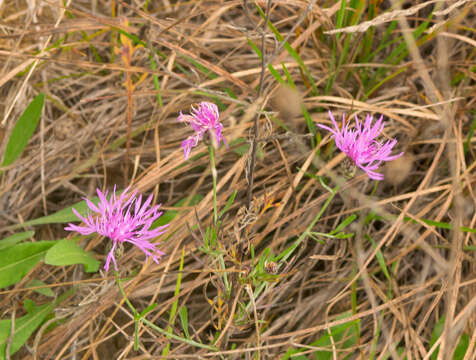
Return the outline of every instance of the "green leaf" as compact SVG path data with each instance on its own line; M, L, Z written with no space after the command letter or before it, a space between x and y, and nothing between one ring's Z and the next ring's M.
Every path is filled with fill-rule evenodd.
M14 234L0 241L0 250L2 250L12 246L24 240L33 236L34 235L34 231L28 231L26 232L25 232Z
M169 223L176 217L179 212L180 211L171 210L167 211L158 219L152 224L151 229L168 224ZM192 206L196 205L197 204L203 199L203 195L196 194L193 198L189 199L189 197L186 197L178 201L173 207Z
M316 95L318 93L316 84L309 70L299 55L286 40L283 44L283 46L287 51L291 57L293 57L300 66L300 67L307 77L310 82L313 94ZM279 42L284 41L284 38L277 28L272 24L271 20L268 20L268 26L270 30L274 33L276 37ZM263 20L266 18L266 15L257 3L255 3L256 8Z
M53 214L35 219L18 224L8 227L8 229L14 229L22 227L26 227L30 226L47 224L60 223L66 223L70 222L79 221L78 217L71 211L73 207L79 214L83 216L87 216L88 212L87 202L83 200L73 205L59 211ZM99 197L94 197L89 200L96 205L99 201Z
M45 288L40 288L32 290L47 297L54 297L55 295L51 288L47 287L46 288L47 284L42 281L37 279L34 279L30 281L26 287L26 288L30 288L42 286L45 286Z
M28 339L33 332L38 328L53 309L54 304L47 304L39 306L35 306L30 300L25 300L25 308L29 310L28 314L22 317L15 319L15 331L10 347L10 355L12 355L21 348L21 347ZM6 353L6 345L9 340L11 329L11 319L0 320L0 360L4 360Z
M379 265L382 271L389 282L391 282L391 278L390 274L386 265L385 259L380 249L376 252L376 257ZM367 234L365 234L365 238L369 241L370 241L374 249L376 249L377 245L375 241Z
M237 194L237 190L234 191L234 192L227 201L227 202L224 208L220 211L219 216L219 218L222 218L223 216L229 209L233 203L234 200Z
M327 332L318 340L310 345L320 347L329 347L329 349L332 349L332 343L339 344L339 349L344 349L352 347L357 344L358 331L360 331L359 320L353 320L343 324L337 325L331 328L331 335ZM327 359L330 360L333 358L333 351L316 351L314 354L314 359L317 360ZM338 315L338 319L342 319L351 316L350 311L339 316Z
M0 360L6 359L6 345L11 340L10 350L10 355L12 355L21 348L31 335L44 321L56 306L63 301L74 292L70 290L63 294L55 301L51 303L37 306L31 300L27 299L24 302L24 306L27 312L25 316L15 319L14 327L15 331L12 339L10 340L10 334L12 326L11 319L0 320Z
M230 142L230 146L235 153L241 156L242 156L248 153L250 146L250 142L244 138L240 137ZM259 159L263 159L264 158L264 154L262 149L259 145L257 148L257 155Z
M335 234L341 231L342 230L351 223L357 218L357 215L353 214L352 214L345 219L332 231L328 234Z
M157 303L154 303L148 306L139 314L139 318L141 319L145 317L148 313L154 310L158 305Z
M450 359L457 360L462 360L465 355L469 345L469 337L467 334L463 333L460 339L453 355ZM445 318L443 315L437 322L434 327L431 336L430 340L429 349L434 345L443 332L445 323ZM433 360L437 360L439 351L439 345L436 350L432 353L430 359Z
M44 93L41 93L35 97L28 106L18 120L11 134L5 150L2 166L7 166L11 164L20 156L34 132L38 124L44 103L45 97Z
M83 264L86 272L94 272L98 271L100 263L94 257L79 246L75 240L64 239L59 241L51 248L47 251L45 258L45 263L51 265L60 266L64 266L76 264Z
M285 82L277 71L273 66L272 64L268 64L267 67L270 72L275 78L278 82L284 84ZM247 40L252 49L253 49L260 59L262 58L262 53L260 49L255 45L251 39L247 38Z
M469 337L467 334L463 333L460 338L460 340L457 346L453 355L453 360L463 360L469 346Z
M181 287L181 283L183 270L185 251L183 248L179 268L179 272L177 277L176 286L174 293L174 297L176 297L176 299L172 305L169 317L169 322L168 331L171 332L173 331L173 326L175 322L176 314L178 306L180 289ZM167 356L170 350L170 342L168 342L162 352L162 356Z
M190 339L190 336L188 328L188 311L186 306L184 304L179 310L178 312L185 335L188 338L186 339Z
M332 344L336 344L338 350L353 347L357 344L358 336L358 331L360 331L359 320L354 320L330 328L331 335L326 331L319 339L311 344L309 345L316 347L328 347L330 351L314 351L312 359L321 360L329 360L333 359ZM311 359L302 355L295 355L306 350L308 348L290 348L282 359ZM337 317L337 319L343 319L352 315L350 311ZM350 358L348 357L344 359Z
M6 287L14 284L20 281L44 256L47 250L53 246L56 242L54 241L40 241L33 243L23 243L12 246L0 251L0 288Z
M476 129L476 115L473 119L472 123L465 142L464 145L464 153L466 154L469 149L470 149L471 143L471 139Z
M232 141L231 141L230 145L235 153L241 156L245 155L248 151L249 147L249 144L247 140L241 137L240 137L236 139Z

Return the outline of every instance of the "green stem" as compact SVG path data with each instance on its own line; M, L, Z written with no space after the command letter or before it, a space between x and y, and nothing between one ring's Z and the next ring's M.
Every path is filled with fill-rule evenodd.
M217 200L217 190L216 192L217 186L217 173L215 163L214 149L212 145L207 146L209 150L210 162L211 170L213 182L213 198L214 220L214 224L216 225L218 221Z
M121 293L124 299L130 310L133 312L134 316L137 314L138 314L136 310L132 304L129 300L121 284L121 280L117 271L115 270L114 269L115 279L116 277L116 282Z
M138 326L140 322L142 322L151 328L157 331L162 334L179 341L189 344L189 345L213 351L219 350L215 347L203 344L190 339L183 338L172 333L168 331L164 330L157 326L152 322L146 319L134 307L127 297L125 292L121 284L118 272L114 270L117 285L125 301L129 308L132 312L134 316L135 326L135 342L134 347L137 351L138 347Z

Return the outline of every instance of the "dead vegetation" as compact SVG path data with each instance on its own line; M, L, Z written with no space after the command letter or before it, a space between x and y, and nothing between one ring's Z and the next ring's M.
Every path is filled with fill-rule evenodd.
M472 1L405 1L400 10L396 1L370 1L380 6L372 19L367 6L355 12L350 3L342 11L340 1L255 1L282 37L265 24L253 1L150 1L146 9L141 1L0 1L0 83L3 148L16 120L38 91L46 94L45 108L38 128L21 158L3 170L0 194L0 221L4 237L12 234L11 226L54 213L94 194L96 189L128 186L150 194L168 211L183 198L187 199L160 240L166 256L160 264L145 262L141 252L128 247L119 262L125 293L139 312L156 302L160 305L147 316L147 320L181 338L171 338L141 323L138 350L134 351L134 320L111 273L86 274L81 265L60 267L38 264L23 281L0 292L2 320L21 315L26 298L45 304L49 299L25 287L29 279L40 279L59 295L74 287L74 293L55 310L55 319L39 329L13 359L121 359L180 358L269 359L284 358L286 353L320 359L318 351L328 350L326 358L429 358L432 332L443 316L439 358L449 359L464 335L470 338L465 360L473 359L476 353L475 240L475 150L474 123L476 6ZM386 180L376 185L361 172L349 182L337 174L342 157L322 131L323 141L317 142L311 124L329 123L328 108L339 118L344 114L382 113L387 120L385 136L397 139L406 156L386 166ZM190 133L177 119L178 113L205 99L219 104L229 150L222 146L216 155L218 206L221 210L236 190L236 198L222 220L218 248L224 255L224 264L201 250L205 228L212 222L212 180L205 143L192 150L192 160L184 162L180 143ZM357 219L345 229L352 238L303 237L292 254L278 264L266 262L267 279L250 278L266 248L274 255L282 254L306 231L331 195L319 181L319 176L326 176L329 186L342 186L311 231L328 234L353 213ZM33 241L60 239L68 236L61 223L36 226ZM79 243L103 262L107 240L97 236ZM187 308L189 338L177 313L170 320L172 307ZM352 324L323 344L317 342L342 324ZM392 59L392 51L405 44L409 52ZM427 20L429 25L415 40L411 33ZM198 348L179 339L189 339L218 349ZM396 40L379 51L375 51L385 38ZM176 294L177 276L182 275L180 293ZM339 14L345 10L346 19L339 24ZM387 33L392 20L398 23ZM256 51L265 53L263 62Z

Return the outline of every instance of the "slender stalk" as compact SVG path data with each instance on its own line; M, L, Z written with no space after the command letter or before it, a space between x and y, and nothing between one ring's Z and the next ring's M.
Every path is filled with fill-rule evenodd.
M217 173L215 163L214 149L212 144L208 145L210 160L210 164L213 182L213 198L214 220L214 224L216 225L218 221L217 200Z
M136 341L138 341L138 335L137 331L139 322L142 322L151 328L157 331L162 334L179 341L189 344L189 345L213 351L219 350L215 347L203 344L190 339L183 338L172 333L168 331L162 329L156 325L152 322L142 317L129 300L121 284L118 272L114 270L117 285L125 301L129 308L133 313L136 324Z
M132 304L129 300L121 284L121 281L118 273L115 269L114 271L116 282L121 293L125 301L129 308L134 314L134 316L137 312L133 305Z

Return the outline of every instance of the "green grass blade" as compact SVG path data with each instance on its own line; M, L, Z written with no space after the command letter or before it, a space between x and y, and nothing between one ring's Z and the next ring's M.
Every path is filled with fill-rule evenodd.
M278 72L273 66L272 64L268 64L268 69L275 79L280 83L285 83L281 76ZM254 52L258 55L259 59L262 59L262 53L261 51L251 39L247 38L247 41L250 46Z
M294 58L297 63L299 64L300 68L304 73L309 81L311 86L313 95L316 96L318 95L318 90L314 80L309 70L303 61L298 53L294 50L290 44L286 41L283 46L290 56ZM279 42L284 41L284 38L278 30L272 23L269 19L267 25L272 32L273 32ZM254 3L260 15L264 19L262 20L266 19L265 13L263 11L257 3Z
M466 154L468 151L471 145L471 139L476 129L476 116L475 116L472 122L472 124L470 130L469 130L467 138L464 144L464 153Z
M170 313L169 318L168 332L172 332L173 328L173 324L174 324L178 306L179 298L178 296L180 292L183 269L185 252L183 248L182 252L178 275L177 277L175 290L174 292L174 296L177 299L173 302ZM167 356L169 352L170 348L170 342L168 342L162 352L162 356Z
M383 254L380 249L376 252L376 257L379 265L382 271L389 282L390 283L391 283L391 279L390 274L386 265L385 260ZM366 234L365 237L369 242L371 242L373 248L375 249L377 248L377 244L376 243L370 236Z
M357 215L355 214L351 214L351 215L344 219L334 230L329 233L329 235L332 235L337 233L341 231L350 224L357 218Z
M182 326L183 329L186 337L188 339L190 339L190 336L188 328L188 311L186 306L184 304L179 310L178 312Z

